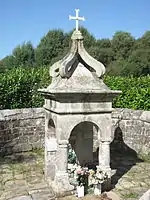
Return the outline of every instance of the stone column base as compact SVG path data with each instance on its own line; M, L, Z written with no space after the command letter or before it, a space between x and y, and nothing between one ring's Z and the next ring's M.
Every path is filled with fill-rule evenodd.
M108 178L105 182L104 180L104 183L102 185L102 189L103 191L107 191L111 190L111 177L112 173L111 172L111 168L108 166L98 166L101 170L107 174Z
M68 174L67 172L62 173L64 172L57 172L55 178L55 179L51 184L52 187L57 196L62 196L69 195L74 193L74 186L69 183L69 179Z

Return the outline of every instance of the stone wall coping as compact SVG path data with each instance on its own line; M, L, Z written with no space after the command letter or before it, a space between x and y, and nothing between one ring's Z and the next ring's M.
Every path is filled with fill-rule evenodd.
M0 110L0 121L10 120L17 119L22 119L39 118L39 117L43 118L45 117L44 108L25 108L21 109L10 109ZM112 118L116 118L122 120L131 120L131 119L135 120L139 120L144 121L150 123L150 111L136 110L129 109L125 108L114 108L112 112Z
M112 113L112 118L117 118L121 120L139 120L144 121L149 123L150 121L150 111L136 110L129 109L125 108L115 108Z
M10 120L17 119L22 119L39 118L39 116L43 117L45 116L44 109L42 108L24 108L22 109L10 109L0 110L0 121Z

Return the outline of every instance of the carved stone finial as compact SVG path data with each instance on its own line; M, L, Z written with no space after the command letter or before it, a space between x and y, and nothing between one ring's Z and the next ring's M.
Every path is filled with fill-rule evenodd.
M103 64L95 59L87 53L87 52L84 47L83 42L83 38L82 34L79 30L79 26L78 21L80 20L84 21L85 20L84 17L79 17L79 9L76 9L76 17L69 16L69 20L74 19L76 20L76 29L73 33L71 38L72 40L72 46L69 53L61 60L55 63L50 69L50 76L55 77L59 76L63 78L68 78L72 75L79 63L86 67L93 75L94 73L100 78L105 72L105 68Z
M50 75L53 77L59 76L59 75L63 78L69 78L72 74L74 70L71 70L80 63L82 64L89 69L99 77L101 77L105 72L105 68L103 64L95 59L87 53L87 52L84 47L83 42L83 37L81 32L79 31L74 31L71 38L72 40L72 46L68 55L67 55L61 60L55 63L50 69Z

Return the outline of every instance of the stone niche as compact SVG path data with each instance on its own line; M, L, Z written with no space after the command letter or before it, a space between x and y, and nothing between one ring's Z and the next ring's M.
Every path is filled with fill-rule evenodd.
M97 125L91 122L85 121L86 122L82 122L75 126L70 135L69 142L70 143L72 148L75 152L77 156L79 164L82 166L84 166L87 164L92 164L94 161L94 151L95 153L96 149L94 149L94 143L93 145L94 140L94 136L98 135L98 133L99 129Z
M112 99L120 93L120 91L115 91L108 88L103 82L102 77L105 73L105 69L104 65L96 60L87 53L83 45L83 37L80 31L74 31L72 38L72 46L70 52L61 60L50 67L50 75L52 78L52 83L45 89L38 90L45 96L45 102L44 106L45 110L45 176L48 181L56 192L59 193L69 192L74 189L72 185L70 185L67 169L68 165L67 155L68 151L68 143L70 142L76 153L80 164L83 165L88 162L93 162L93 137L97 136L99 149L98 156L98 165L110 175L110 143L113 138L111 131L112 123L111 119L112 105Z

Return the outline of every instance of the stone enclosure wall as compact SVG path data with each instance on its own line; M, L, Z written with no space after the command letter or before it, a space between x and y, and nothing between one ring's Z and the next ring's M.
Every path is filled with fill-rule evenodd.
M33 109L29 108L30 109L23 109L5 110L1 110L0 113L0 154L10 154L16 152L29 151L36 148L40 148L43 146L44 142L44 131L45 127L44 125L45 121L44 114L44 110L41 108L37 108Z
M28 109L1 110L0 113L0 153L1 155L33 150L34 149L43 147L44 143L45 114L43 108L34 108L32 109L30 108ZM123 141L123 143L137 152L147 153L150 152L150 111L144 111L136 110L138 111L127 109L114 109L112 116L112 120L113 124L112 133L114 134L115 140L121 141L121 145Z

